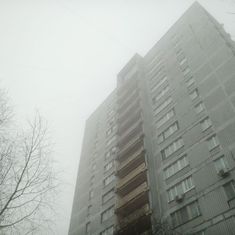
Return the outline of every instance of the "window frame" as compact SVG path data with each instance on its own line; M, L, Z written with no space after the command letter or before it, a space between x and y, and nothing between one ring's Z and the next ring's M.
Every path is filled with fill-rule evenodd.
M217 174L218 172L219 174L220 170L224 170L228 169L228 164L227 160L223 154L222 156L221 156L214 160L214 163ZM220 160L222 162L221 167L217 167L220 165L216 163L219 163Z
M101 213L101 224L111 218L114 214L114 205L112 205L112 206L108 208ZM104 220L104 216L106 216L106 212L108 214L106 218Z
M199 97L199 92L197 88L195 89L191 92L190 91L189 95L192 101ZM195 94L196 94L196 96L192 95Z
M211 127L212 127L212 122L210 118L208 117L205 118L201 121L200 122L202 130L203 131L205 131Z
M218 139L217 135L213 135L207 139L207 143L209 151L211 151L216 148L220 146L220 143ZM212 142L209 141L213 140L213 142ZM211 143L212 143L214 144L212 145Z
M184 142L182 137L180 137L178 138L172 142L162 150L161 151L163 159L164 160L171 156L172 154L176 152L184 146ZM171 148L173 149L170 149Z
M174 106L172 109L171 109L159 119L156 121L156 128L159 128L166 123L172 118L176 115L175 112Z
M201 112L205 111L205 106L203 102L202 101L198 103L194 106L194 107L197 114L201 113ZM200 107L200 110L197 108Z
M202 215L201 214L200 206L197 200L194 201L186 205L170 214L171 216L172 221L173 225L174 228L182 225ZM197 215L193 215L192 210L192 206L193 206L196 205L197 213ZM187 213L187 217L189 217L185 220L182 215L182 211Z

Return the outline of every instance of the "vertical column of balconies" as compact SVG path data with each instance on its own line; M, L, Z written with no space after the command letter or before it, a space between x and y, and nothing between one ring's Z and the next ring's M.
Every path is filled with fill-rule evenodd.
M149 189L147 181L147 167L145 159L144 137L141 108L140 95L138 84L138 79L133 78L126 81L118 87L118 152L116 162L117 162L116 173L117 178L116 191L117 196L115 210L117 217L117 225L115 230L115 234L122 235L129 235L147 231L150 229L150 213L148 191Z

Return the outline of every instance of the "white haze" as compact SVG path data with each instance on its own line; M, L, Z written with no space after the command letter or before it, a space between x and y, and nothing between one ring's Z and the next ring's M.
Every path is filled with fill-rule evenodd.
M8 92L15 109L17 119L20 123L25 119L32 117L35 110L39 110L42 115L48 120L55 145L54 159L58 162L57 168L63 171L63 181L67 183L62 189L62 193L58 196L59 201L58 210L60 215L56 220L56 234L63 235L68 233L70 215L84 129L85 121L95 109L116 86L116 75L125 64L136 52L143 55L151 48L193 2L193 0L180 0L176 1L164 0L86 0L82 1L76 0L0 0L0 7L0 72L1 88L5 88ZM225 29L235 37L234 23L235 19L235 2L231 0L201 0L200 3L221 22L225 24Z

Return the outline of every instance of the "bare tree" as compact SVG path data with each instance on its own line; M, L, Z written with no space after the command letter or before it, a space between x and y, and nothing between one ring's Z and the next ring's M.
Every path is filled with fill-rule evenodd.
M0 133L0 234L24 234L31 233L46 226L52 221L46 217L51 217L51 212L53 209L53 202L57 187L57 179L55 176L52 166L52 162L50 158L50 145L47 133L47 128L39 115L37 115L33 122L29 123L29 127L28 130L20 134L15 132L6 135L6 132ZM5 114L2 124L6 123L10 116L10 112L4 112L1 109L8 107L6 101L4 106L0 106L0 115Z

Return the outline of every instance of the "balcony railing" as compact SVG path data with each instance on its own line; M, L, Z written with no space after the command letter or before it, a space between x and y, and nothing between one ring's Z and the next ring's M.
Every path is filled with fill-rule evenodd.
M139 145L139 144L143 145L143 141L140 141L143 139L144 135L145 134L139 134L141 135L137 135L134 139L133 137L128 143L127 141L126 145L121 148L118 153L117 157L119 158L123 156L127 153L134 147L136 146L134 145Z
M117 209L121 207L135 198L139 195L147 191L148 190L148 186L146 182L144 182L128 194L122 198L117 199L116 207Z
M139 106L137 109L132 112L130 116L127 116L129 117L121 122L119 122L118 131L120 133L124 130L128 128L131 124L136 122L141 119L141 110Z
M125 227L135 221L139 219L139 218L150 214L151 212L150 208L148 204L145 205L139 209L132 213L126 217L122 219L119 220L119 225L115 228L118 230L119 230Z
M124 110L139 97L139 94L137 90L135 88L135 90L131 92L127 98L123 100L121 100L118 106L118 112L123 112L123 110Z
M130 80L129 80L125 83L124 83L119 87L118 88L117 92L118 98L118 102L122 102L120 101L126 100L127 96L129 96L131 92L131 91L139 89L138 88L138 80L134 79Z
M127 175L123 178L118 180L120 181L117 182L117 187L116 185L117 189L118 189L122 187L134 178L140 174L147 170L147 168L145 164L146 163L142 163L142 164L137 167L137 168L132 171Z
M138 99L136 100L127 107L123 112L119 114L118 119L118 121L119 123L123 121L123 119L125 119L133 112L139 107L140 107L140 100Z
M133 134L137 135L138 132L139 135L144 132L143 131L141 127L142 121L140 118L136 123L134 123L127 129L126 129L124 133L120 133L122 134L118 137L118 142L119 146L123 144L123 142L127 142L131 137L131 134L133 137L132 133Z
M135 152L131 155L125 160L122 162L121 161L117 168L117 171L119 171L130 164L132 162L137 158L144 153L144 146L140 146L140 148Z

